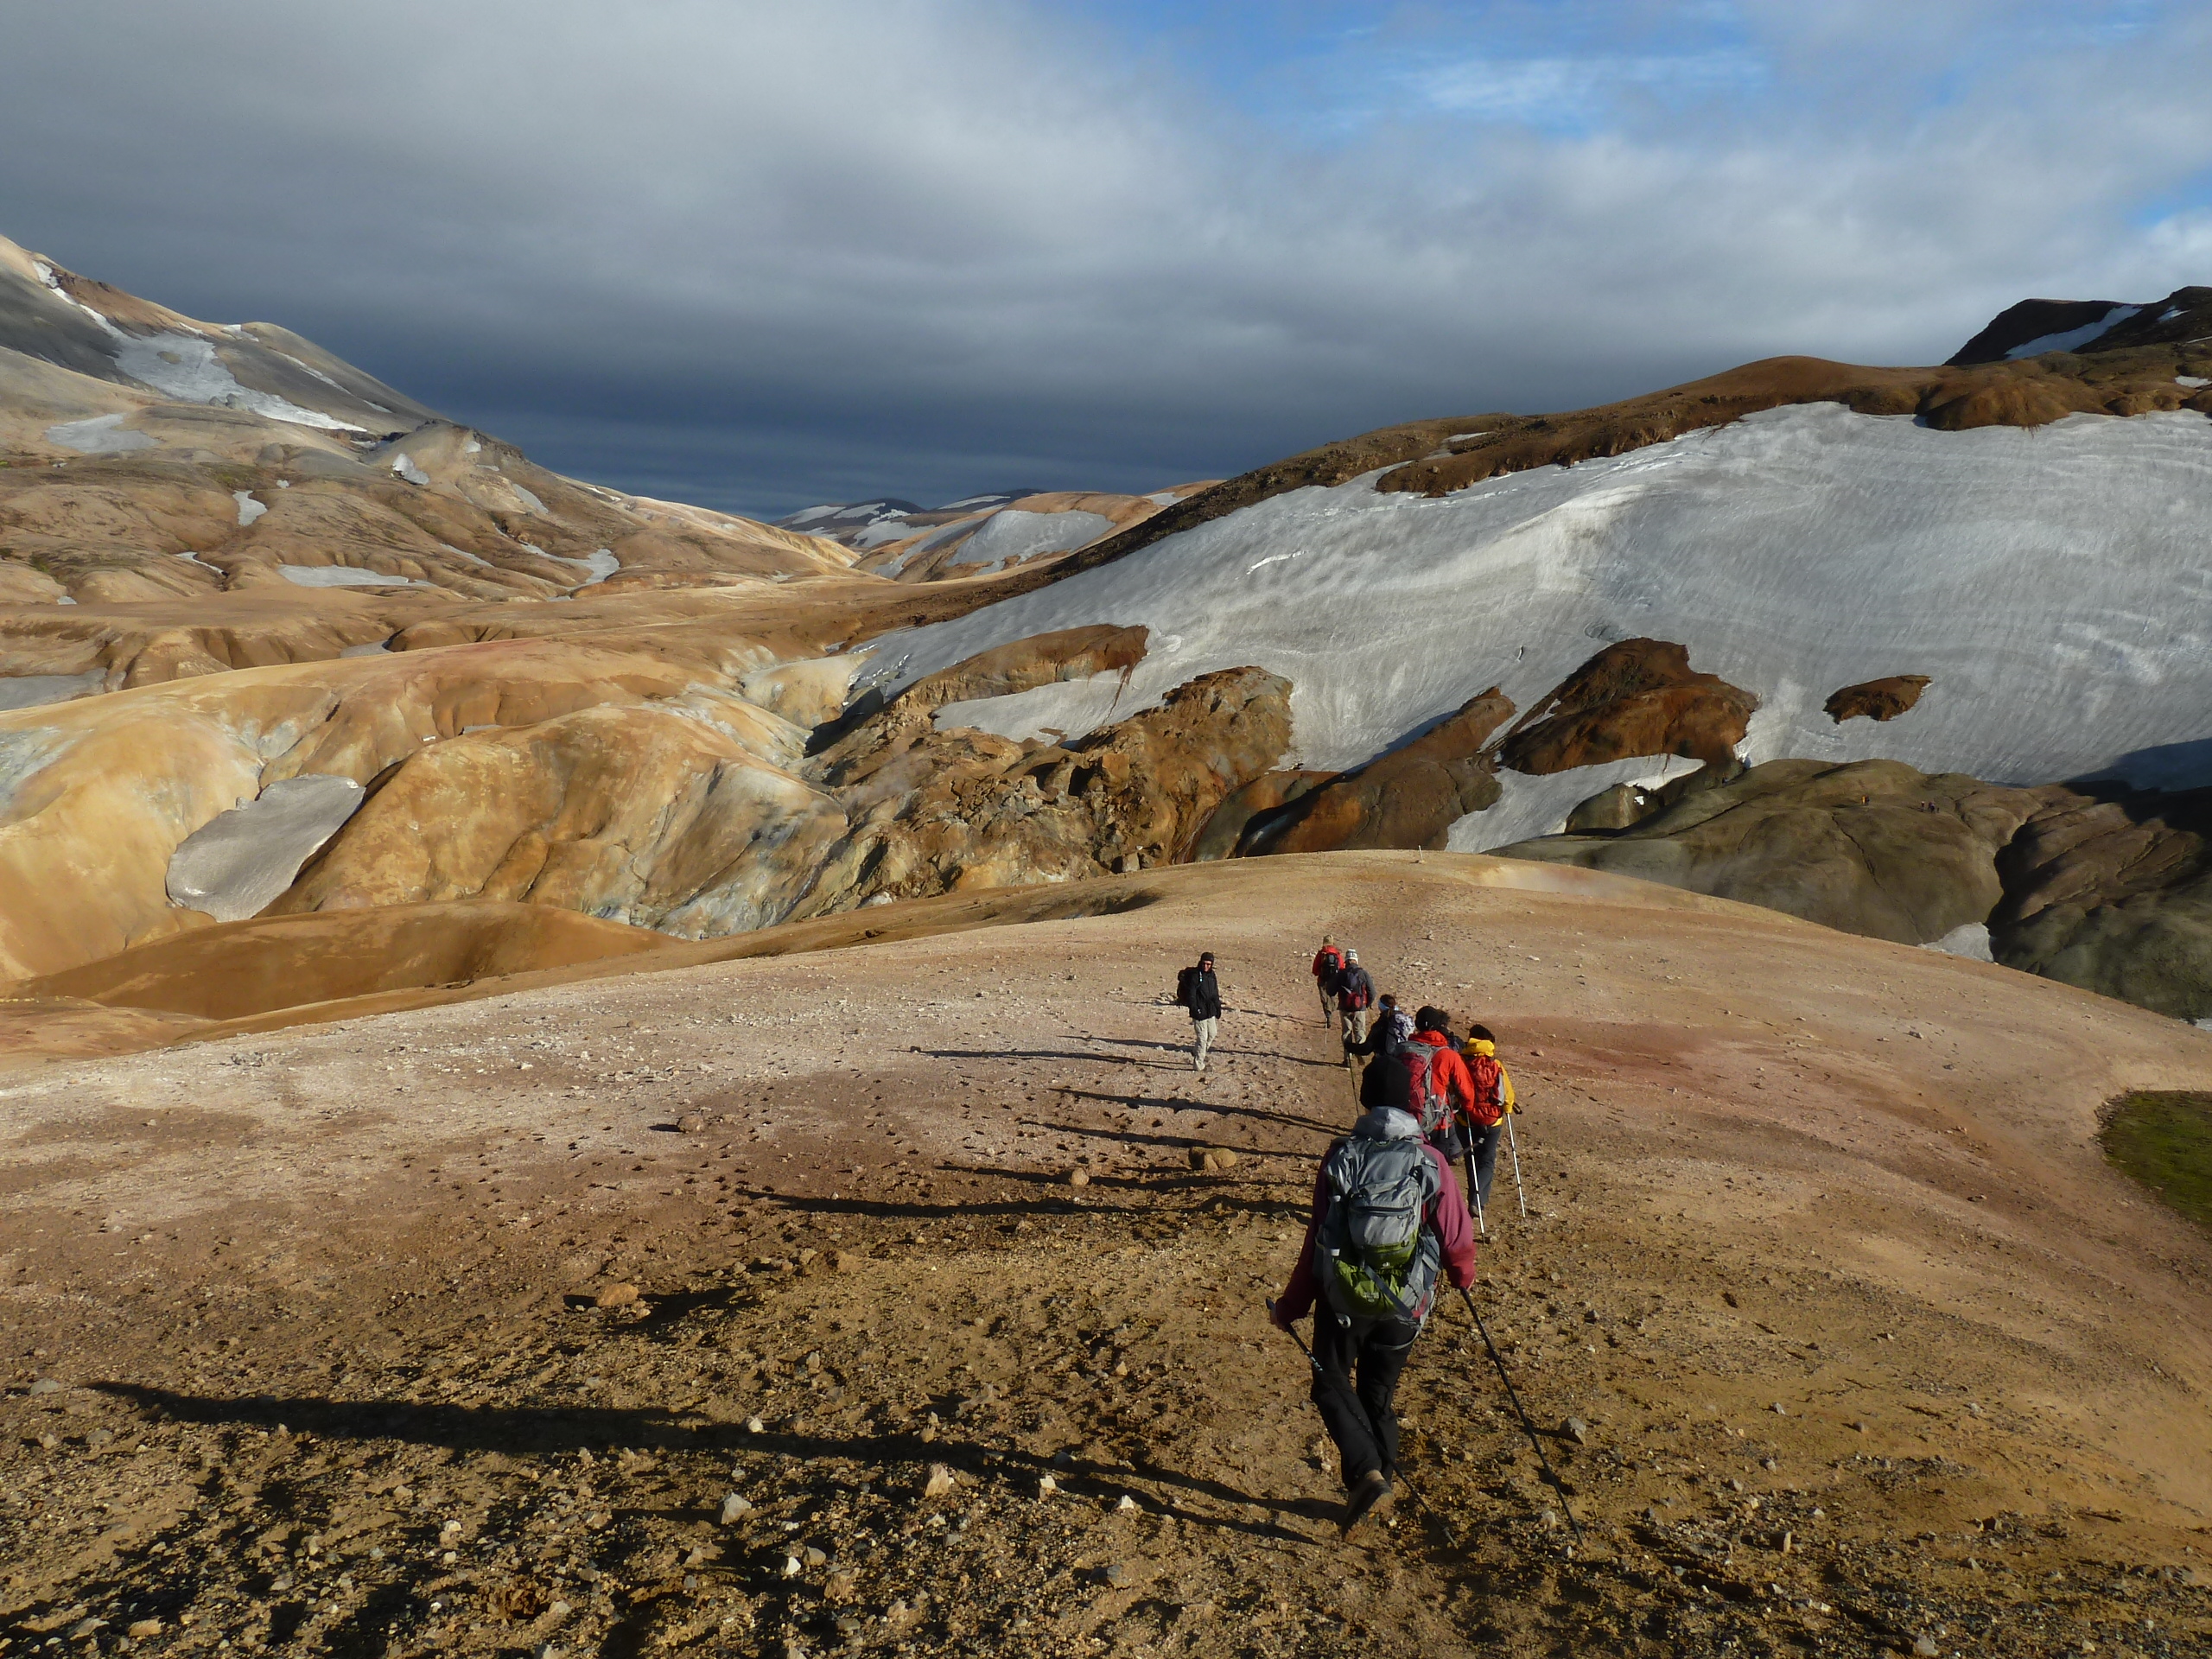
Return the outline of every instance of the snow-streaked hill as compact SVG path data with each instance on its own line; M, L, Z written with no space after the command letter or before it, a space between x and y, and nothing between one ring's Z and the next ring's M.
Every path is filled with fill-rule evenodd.
M1829 404L1778 409L1613 459L1504 475L1439 499L1376 492L1370 479L1281 495L964 619L880 641L865 677L890 689L1006 640L1093 622L1147 626L1153 648L1126 688L1108 678L944 709L938 718L1020 736L1054 728L1072 734L1146 706L1192 676L1249 663L1291 679L1297 760L1316 768L1351 767L1390 747L1496 683L1526 710L1608 640L1643 635L1685 644L1694 663L1763 699L1743 747L1748 760L1897 758L1921 768L2024 783L2106 773L2172 787L2212 779L2212 425L2193 411L1947 432ZM1532 779L1505 772L1501 803L1453 826L1451 845L1475 851L1555 830L1573 803L1618 780L1660 775L1665 765L1644 760ZM1834 722L1821 709L1831 691L1880 676L1931 676L1918 706L1896 721Z

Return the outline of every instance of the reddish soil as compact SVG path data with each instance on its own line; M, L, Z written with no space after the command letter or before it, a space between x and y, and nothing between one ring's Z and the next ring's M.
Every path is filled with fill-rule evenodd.
M109 1652L739 1652L1828 1655L2203 1652L2212 1462L2202 1432L2212 1247L2106 1167L2093 1138L2101 1103L2129 1088L2204 1088L2212 1039L2177 1022L2025 976L1622 880L1450 855L1354 854L1198 865L1059 890L1064 919L981 927L976 898L872 912L882 937L854 948L644 970L672 951L412 1011L12 1073L0 1094L0 1640ZM1519 1084L1529 1216L1497 1204L1477 1295L1585 1531L1571 1535L1459 1307L1439 1311L1402 1391L1410 1474L1426 1499L1341 1543L1303 1363L1262 1308L1289 1270L1318 1152L1350 1119L1350 1084L1315 1017L1306 958L1324 930L1358 946L1382 987L1491 1023ZM1201 948L1218 954L1230 1008L1216 1069L1194 1077L1165 989Z

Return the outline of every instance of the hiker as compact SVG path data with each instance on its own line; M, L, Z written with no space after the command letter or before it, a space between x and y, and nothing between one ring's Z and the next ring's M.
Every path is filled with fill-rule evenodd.
M1473 1104L1473 1085L1464 1062L1449 1042L1446 1015L1433 1007L1423 1007L1413 1020L1411 1034L1405 1034L1405 1015L1395 1007L1394 998L1386 995L1374 1033L1361 1043L1346 1042L1347 1053L1372 1058L1360 1078L1359 1103L1363 1112L1388 1105L1410 1113L1433 1138L1444 1130L1455 1111L1463 1113Z
M1357 950L1346 950L1344 966L1337 977L1336 1005L1341 1017L1344 1035L1348 1044L1366 1039L1375 992L1372 979L1360 964ZM1344 1062L1348 1069L1356 1069L1355 1058L1348 1046Z
M1205 1071L1209 1052L1217 1033L1221 1006L1214 957L1209 952L1203 954L1196 966L1185 968L1179 975L1175 1001L1185 1009L1192 1021L1194 1040L1195 1069L1202 1074Z
M1471 1022L1460 1052L1472 1084L1474 1104L1465 1116L1465 1184L1485 1210L1489 1205L1497 1151L1505 1131L1505 1118L1516 1109L1513 1082L1496 1057L1495 1035L1483 1024Z
M1311 971L1316 981L1321 1005L1325 1030L1330 1028L1336 982L1345 964L1345 952L1329 935L1325 935L1313 961Z
M1440 1268L1455 1287L1472 1285L1476 1255L1465 1205L1450 1167L1424 1139L1415 1117L1393 1106L1363 1114L1350 1135L1332 1143L1317 1175L1310 1221L1293 1274L1270 1316L1287 1332L1309 1311L1314 1312L1313 1399L1337 1447L1346 1497L1341 1528L1347 1535L1361 1519L1391 1497L1400 1447L1394 1392L1431 1305Z
M1389 1052L1410 1040L1413 1031L1413 1019L1401 1009L1394 994L1384 994L1380 999L1372 1039L1381 1052Z

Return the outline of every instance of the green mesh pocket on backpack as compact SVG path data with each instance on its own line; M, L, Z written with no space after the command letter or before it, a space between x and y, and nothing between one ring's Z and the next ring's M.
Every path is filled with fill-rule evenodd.
M1413 1298L1409 1272L1418 1251L1418 1237L1397 1245L1376 1248L1368 1252L1368 1260L1356 1261L1342 1254L1332 1254L1327 1267L1337 1294L1331 1300L1343 1312L1352 1316L1381 1319L1404 1318L1410 1313Z

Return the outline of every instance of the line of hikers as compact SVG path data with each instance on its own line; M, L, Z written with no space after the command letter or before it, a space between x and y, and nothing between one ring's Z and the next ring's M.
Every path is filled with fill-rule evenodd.
M1325 937L1312 963L1326 1027L1340 1018L1345 1064L1357 1075L1360 1112L1350 1133L1330 1144L1317 1173L1308 1224L1290 1281L1268 1311L1274 1325L1296 1337L1296 1320L1314 1313L1311 1395L1338 1450L1346 1501L1340 1525L1347 1536L1362 1519L1392 1499L1401 1446L1394 1391L1431 1309L1440 1275L1464 1292L1475 1281L1475 1221L1488 1205L1499 1141L1510 1132L1516 1096L1487 1027L1470 1022L1463 1042L1455 1045L1446 1013L1426 1005L1408 1018L1391 995L1378 996L1356 952ZM1222 1009L1211 954L1179 976L1177 999L1193 1020L1197 1067L1203 1072ZM1464 1187L1451 1166L1456 1158L1465 1172Z

